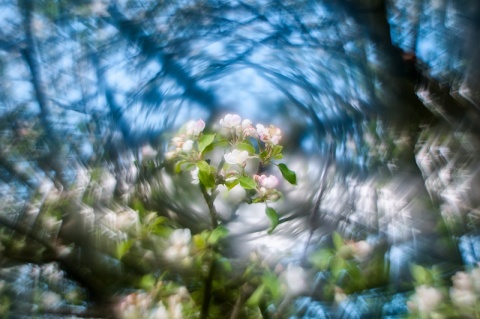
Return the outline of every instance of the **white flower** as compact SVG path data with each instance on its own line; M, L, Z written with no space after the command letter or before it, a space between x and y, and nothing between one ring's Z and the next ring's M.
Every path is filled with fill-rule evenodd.
M277 186L279 182L277 178L273 175L268 176L268 177L265 175L257 176L259 175L254 175L254 179L263 187L267 188L268 189L273 189Z
M176 229L171 235L169 240L170 242L170 247L165 250L165 256L168 260L172 261L181 260L188 257L190 249L189 246L191 238L191 233L189 229Z
M473 283L473 285L475 289L476 293L480 294L480 268L477 267L472 270L470 276L471 274L471 279Z
M344 291L339 287L337 286L335 286L334 291L335 291L334 300L336 304L339 304L348 298Z
M469 274L462 271L457 272L453 277L452 275L453 286L450 290L450 296L452 301L457 307L461 308L466 307L470 307L475 305L477 298L475 291L478 284L476 281L479 272L475 269Z
M203 120L200 119L196 121L191 121L187 122L186 127L186 134L189 135L197 136L204 130L205 126L205 124Z
M165 153L165 158L166 160L170 160L176 157L177 155L177 153L173 151L168 151L170 152Z
M197 168L196 168L189 173L191 173L192 181L191 183L194 184L199 184L199 178L198 176L199 170L198 166Z
M187 152L192 150L194 141L192 140L187 140L183 143L182 148L182 150L186 152Z
M105 2L97 0L95 1L93 1L90 5L90 9L93 15L95 15L101 17L108 17L109 15L108 10L108 6Z
M257 132L253 126L252 127L252 122L248 119L244 119L241 124L241 127L238 127L241 129L241 133L242 133L244 137L250 136L253 137L257 137Z
M154 158L159 153L149 144L145 144L147 145L142 146L141 151L142 157L147 158Z
M244 129L252 125L252 122L248 119L244 119L241 124L242 128L243 129Z
M451 288L450 291L450 297L452 301L456 306L460 308L474 306L476 302L477 297L474 291L468 289L464 290L464 289Z
M415 294L412 298L411 303L410 301L409 306L412 310L416 310L422 314L428 314L433 311L437 309L440 304L441 304L443 297L440 291L436 288L423 285L415 288Z
M47 307L53 307L58 306L59 302L60 304L62 300L61 296L56 293L49 291L47 291L43 293L42 298L42 304Z
M452 277L453 285L456 289L461 290L472 290L473 288L472 284L472 280L467 272L459 271L453 276Z
M353 253L355 257L356 258L361 261L368 257L371 253L373 249L372 245L370 244L366 241L362 240L352 244Z
M226 114L223 120L222 118L219 123L220 123L220 125L226 128L233 128L241 124L241 118L239 115L233 114Z
M241 151L237 149L234 149L233 151L224 155L225 161L226 163L231 164L236 164L243 165L246 161L248 158L248 152L246 151Z
M162 302L160 301L157 307L152 308L148 317L150 319L170 319L169 316L168 312L166 308Z
M306 280L306 274L303 268L292 264L288 264L287 268L283 275L283 279L287 287L288 292L292 295L297 295L301 293L306 291L308 286Z
M173 137L171 141L174 146L178 148L181 148L185 140L184 136L177 136Z
M261 140L266 143L270 143L274 145L278 144L281 138L281 129L277 128L272 125L271 124L269 128L265 128L262 124L257 124L256 126L258 135Z
M183 318L182 311L182 305L180 301L180 296L178 295L172 295L169 297L168 304L171 319L181 319Z
M131 228L139 223L138 217L138 213L135 211L131 209L126 209L116 214L116 227L121 230L125 231Z

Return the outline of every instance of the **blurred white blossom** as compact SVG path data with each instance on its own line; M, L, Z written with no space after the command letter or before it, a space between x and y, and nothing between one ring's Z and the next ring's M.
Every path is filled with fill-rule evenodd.
M226 128L234 128L239 125L240 125L241 121L241 117L239 115L233 114L226 114L224 118L219 121L220 125Z
M197 136L203 131L205 127L205 122L202 120L200 119L196 121L189 121L186 125L186 134L188 135Z
M199 169L197 166L195 169L191 170L190 175L191 173L192 180L191 184L199 184L199 176L198 178Z
M182 150L186 152L191 151L193 147L194 141L192 140L186 140L182 145Z
M454 305L461 309L462 311L467 310L475 305L477 301L477 295L476 286L479 284L476 280L480 278L475 278L479 275L478 268L469 273L461 271L457 272L452 278L453 286L450 290L450 297Z
M287 268L282 275L282 279L283 279L287 287L288 295L295 296L307 291L308 287L305 270L302 267L291 264L288 264Z
M428 286L422 285L415 288L415 294L411 298L408 304L409 310L415 313L418 313L424 316L429 314L437 309L441 304L443 300L443 296L439 289Z
M233 150L233 151L224 155L225 161L226 163L231 164L237 164L241 165L245 164L245 163L248 158L248 153L247 151L243 151L236 149Z
M165 256L168 260L172 261L176 261L181 260L189 256L190 248L191 233L189 229L175 229L170 236L169 242L170 246L165 250Z

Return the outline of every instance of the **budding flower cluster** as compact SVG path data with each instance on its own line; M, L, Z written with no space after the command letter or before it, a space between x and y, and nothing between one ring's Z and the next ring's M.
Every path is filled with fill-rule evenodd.
M251 121L247 119L242 120L240 116L235 114L227 114L224 118L219 121L220 126L225 129L226 129L229 134L233 134L236 139L242 140L249 137L253 138L258 139L268 145L278 145L281 139L281 130L272 125L267 128L261 124L257 124L255 129Z
M205 127L205 124L203 120L200 119L196 121L190 121L185 124L180 134L172 138L170 144L171 150L165 154L165 159L170 160L184 156L187 156L189 152L193 151L195 141L198 140Z
M480 299L480 268L475 268L469 273L461 271L457 272L452 278L453 286L450 290L450 297L454 305L461 309L465 310L474 308L478 303Z
M272 125L254 124L248 119L242 119L238 114L226 114L219 122L219 132L205 133L205 124L202 120L190 121L185 124L178 134L171 139L169 152L166 153L165 158L176 162L175 171L189 170L191 178L191 183L213 190L219 185L225 185L229 190L239 185L246 190L251 202L256 203L271 201L276 201L283 196L276 188L279 183L278 178L272 175L254 175L251 171L252 166L258 165L264 168L274 161L283 158L282 151L283 147L279 144L283 135L280 129ZM285 180L292 184L296 183L295 173L289 170L285 164L281 163L277 166ZM212 160L206 158L207 154L218 148L222 148L224 155L218 166L212 165ZM168 252L176 255L172 249Z

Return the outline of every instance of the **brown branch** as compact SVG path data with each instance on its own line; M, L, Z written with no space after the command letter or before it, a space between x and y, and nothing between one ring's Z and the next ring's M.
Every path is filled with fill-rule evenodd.
M205 283L204 296L202 304L200 319L207 319L208 317L209 308L211 297L211 292L212 288L213 278L215 271L215 265L216 265L214 256L212 256L212 260L210 261L209 270Z

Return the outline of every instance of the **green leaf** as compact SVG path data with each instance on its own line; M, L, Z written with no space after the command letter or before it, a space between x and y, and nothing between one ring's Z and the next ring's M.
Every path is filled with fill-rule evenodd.
M295 172L291 171L285 164L281 163L278 166L285 180L287 180L290 184L295 185L296 185L296 176Z
M343 238L341 236L338 232L334 232L332 236L333 236L333 243L336 250L338 251L344 244Z
M265 149L265 151L262 151L259 155L260 159L263 161L265 160L268 155L268 153Z
M215 245L221 239L227 236L228 232L228 230L224 227L220 226L211 231L209 238L208 239L208 243L211 245Z
M276 228L279 223L279 217L275 209L272 208L267 206L265 212L267 216L270 220L271 224L271 226L268 231L268 234L271 234L275 228Z
M411 265L411 270L413 278L414 278L417 285L430 285L433 281L433 277L431 272L427 269L421 266L417 265Z
M180 161L176 163L175 166L174 171L176 174L180 173L182 169L182 165L186 163L185 161Z
M120 260L128 251L132 246L134 242L133 240L126 240L128 241L124 241L117 245L117 258Z
M148 225L148 228L153 234L161 236L166 234L167 230L167 226L164 225L164 224L167 220L168 219L162 216L159 216L154 219L152 223Z
M207 244L206 240L205 239L201 234L196 234L198 235L193 236L193 241L194 245L198 250L202 250L206 248Z
M246 304L246 305L251 306L257 306L260 302L262 298L264 295L265 285L263 284L257 287L257 288L247 301Z
M145 214L145 208L142 201L137 198L135 198L132 203L131 205L133 210L134 210L138 212L140 216L144 216Z
M227 272L231 272L232 270L232 266L228 258L222 257L223 258L219 258L217 261L223 270Z
M205 161L198 161L196 164L200 171L205 171L203 172L209 173L211 172L210 167L210 165Z
M210 188L215 186L215 179L213 174L208 171L208 172L201 170L199 170L198 175L200 181L205 187Z
M331 258L335 255L333 251L329 249L322 249L319 251L314 253L309 257L309 261L318 269L322 270L326 270L330 264Z
M205 134L199 139L198 144L198 148L199 152L203 152L208 146L212 144L215 138L216 134Z
M244 150L248 152L250 155L255 154L255 149L251 144L250 142L246 141L245 142L241 142L236 144L236 148L240 150Z
M238 179L238 180L241 186L245 189L255 189L257 185L257 184L253 178L245 176L243 176Z
M227 146L229 145L229 141L227 139L223 138L221 140L220 138L217 142L213 143L214 147L220 147Z
M348 267L348 263L342 258L338 257L334 257L332 260L332 263L330 264L333 277L336 280L341 277L341 275L347 272Z
M238 179L234 179L236 180L230 181L225 182L225 184L228 190L230 190L235 187L235 186L239 184L239 183Z
M276 157L275 156L280 154L281 155L283 148L283 146L279 145L275 145L272 150L272 157Z
M278 299L279 298L283 295L282 290L282 286L279 280L278 275L270 271L268 271L263 274L262 279L263 284L264 284L274 299Z
M150 274L146 275L144 275L140 280L139 284L140 288L142 288L148 290L154 287L154 286L156 282L155 278Z

